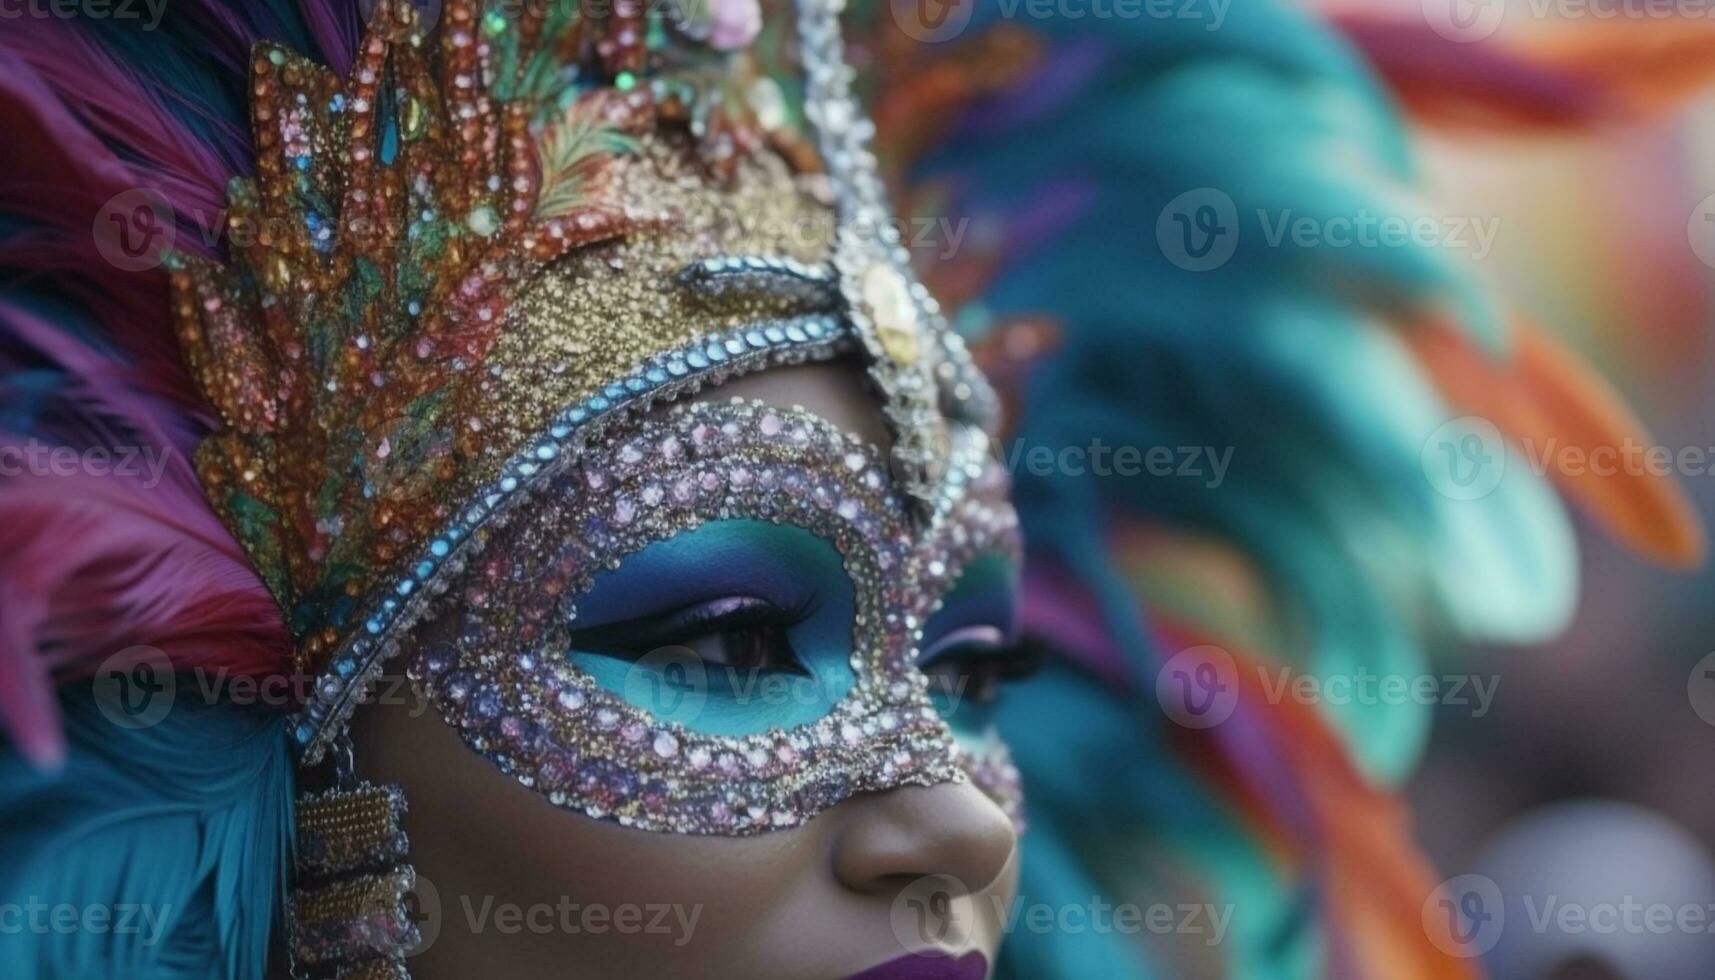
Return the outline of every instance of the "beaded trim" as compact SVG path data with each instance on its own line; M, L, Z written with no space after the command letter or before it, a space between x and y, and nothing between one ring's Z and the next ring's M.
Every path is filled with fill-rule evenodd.
M971 756L962 750L929 700L925 676L916 668L920 613L934 608L969 556L1017 548L1015 516L1002 498L965 498L934 534L912 534L908 512L876 450L813 414L736 401L728 405L690 404L584 450L577 463L555 476L525 530L541 547L512 544L507 555L466 578L498 582L482 604L466 604L454 642L426 647L409 670L471 747L557 805L650 831L744 836L799 824L856 793L964 780ZM741 737L711 735L654 715L587 676L564 655L563 625L600 571L650 544L712 520L758 519L805 528L836 546L854 583L853 684L820 721ZM997 476L973 484L1004 495L1005 479ZM544 620L545 592L560 622L521 628ZM480 605L504 611L491 618Z
M910 496L925 505L932 501L947 470L948 420L969 422L991 430L998 418L998 399L976 369L962 339L951 328L934 297L916 277L904 247L869 142L875 130L853 93L854 71L846 59L839 15L845 4L836 0L797 0L797 26L805 77L805 110L835 193L838 220L834 262L848 315L867 352L871 376L886 396L886 412L894 435L893 470Z
M789 296L830 311L838 308L840 297L832 271L826 267L809 265L792 259L767 256L744 256L707 259L690 265L679 276L684 285L705 295L718 296L733 293L764 293Z
M295 811L295 864L300 880L317 881L366 870L389 867L406 859L409 843L401 828L407 804L398 786L363 784L351 789L335 789L299 794Z
M736 376L790 364L829 359L850 348L849 325L830 314L763 323L714 334L677 350L653 356L628 376L562 413L536 443L521 450L454 520L428 542L368 607L359 632L335 653L290 729L303 766L319 762L387 661L397 653L395 635L423 613L428 597L439 591L443 572L460 567L473 533L526 498L530 488L574 459L585 441L616 422Z
M298 967L321 971L330 969L341 970L373 960L398 962L421 938L408 910L408 898L417 884L414 870L407 865L378 874L339 880L319 888L294 890L286 903L292 954Z
M424 612L427 596L442 589L442 570L459 565L471 535L528 495L528 488L565 465L584 441L614 422L731 376L810 359L826 359L857 342L863 347L895 439L891 471L922 516L931 515L960 493L961 472L973 457L973 439L950 419L989 428L995 419L995 397L927 290L916 280L898 236L868 141L873 129L852 95L852 68L846 63L837 2L798 0L797 19L806 84L806 109L835 192L839 219L833 271L772 257L723 258L695 265L685 272L686 285L718 293L764 276L776 283L785 278L806 296L832 299L836 288L846 311L739 328L652 358L639 369L559 416L541 440L518 453L457 517L368 602L359 631L337 649L291 727L302 765L318 763L396 648L396 635Z
M961 738L957 751L958 763L973 784L998 806L1013 825L1015 832L1021 836L1028 830L1022 775L1012 760L1009 748L994 729L990 728L972 743Z
M977 430L963 430L965 439L953 453L937 511L944 515L931 528L917 571L915 619L925 624L938 612L970 563L998 550L1018 561L1022 556L1016 513L1009 501L1011 485L1004 470L987 459L987 435ZM1026 831L1022 777L1012 760L1010 749L991 727L974 738L961 733L956 741L956 762L973 783L1001 808L1020 835Z

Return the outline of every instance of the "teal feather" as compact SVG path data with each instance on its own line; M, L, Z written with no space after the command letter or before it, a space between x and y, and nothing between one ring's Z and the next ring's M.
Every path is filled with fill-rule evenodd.
M109 722L88 686L62 689L61 702L70 751L64 767L52 774L33 768L14 752L0 752L0 902L23 906L33 900L83 909L147 910L132 919L137 930L81 929L69 933L23 929L0 942L0 975L15 980L81 977L172 978L259 978L265 974L271 937L276 937L291 843L292 770L282 717L265 710L202 703L190 696L192 681L183 678L175 704L158 725L134 731Z
M1426 441L1452 415L1397 334L1427 315L1450 317L1489 353L1503 354L1510 341L1497 305L1448 248L1348 247L1278 236L1282 221L1327 222L1362 215L1404 223L1434 213L1416 196L1409 142L1386 92L1341 38L1291 3L1232 4L1221 27L1179 18L1036 19L1020 24L1046 42L1045 67L1010 98L1025 104L1093 60L1088 83L1033 111L979 111L911 175L957 194L955 212L1002 223L1025 202L1067 200L1053 235L1010 252L970 322L1047 313L1062 325L1062 345L1028 376L1015 437L1023 447L1156 446L1232 449L1231 465L1217 487L1203 477L1110 477L1017 471L1017 494L1033 561L1066 570L1095 602L1129 672L1133 691L1102 693L1092 680L1074 697L1058 675L1024 683L1001 723L1024 772L1032 830L1023 844L1025 888L1068 895L1112 889L1113 867L1137 867L1134 840L1185 862L1184 874L1242 912L1224 949L1223 976L1314 977L1342 960L1330 939L1340 928L1321 915L1315 869L1282 870L1202 777L1177 757L1152 692L1163 651L1107 534L1116 518L1222 538L1261 571L1284 627L1279 649L1254 651L1318 677L1433 673L1436 653L1456 641L1520 642L1546 637L1566 625L1577 586L1571 527L1553 491L1516 458L1498 488L1480 500L1453 500L1435 491L1422 462ZM1362 775L1380 786L1399 783L1422 753L1431 720L1427 705L1320 704ZM1231 199L1236 226L1231 259L1207 272L1177 266L1156 234L1171 201L1204 188ZM1106 975L1062 938L1015 934L1002 954L1010 976L1059 977ZM1162 975L1179 975L1158 950L1144 953ZM1170 897L1185 881L1156 880L1143 886ZM966 37L999 19L983 10Z
M1012 743L1016 763L1029 775L1027 803L1031 827L1022 842L1018 906L1002 950L998 976L1005 978L1110 977L1133 980L1187 976L1282 977L1315 975L1323 954L1314 933L1299 926L1305 897L1221 800L1207 790L1163 737L1165 720L1120 693L1064 665L1051 665L1030 682L1029 696L1002 698L997 721ZM1030 908L1086 909L1097 896L1111 905L1131 904L1147 917L1172 907L1174 929L1038 929L1029 927ZM1189 922L1197 931L1177 932L1187 905L1211 906Z

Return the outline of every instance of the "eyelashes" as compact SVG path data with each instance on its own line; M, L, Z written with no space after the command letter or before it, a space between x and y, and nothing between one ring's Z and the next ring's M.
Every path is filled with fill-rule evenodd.
M809 597L797 608L783 608L768 600L746 596L730 596L689 605L669 612L575 630L568 636L573 650L637 663L654 651L669 647L688 650L708 666L743 671L809 676L814 674L791 643L791 631L814 615L815 599ZM1030 675L1040 663L1039 651L1013 643L999 627L975 624L950 632L927 649L919 663L933 690L948 697L985 704L995 701L1003 684Z
M1003 632L997 627L986 625L973 625L952 631L924 651L920 659L921 664L928 665L950 655L968 655L982 652L1002 650L1009 645Z
M1035 672L1042 662L1042 651L1034 645L1015 643L999 628L987 625L976 625L962 628L947 634L926 650L920 662L920 668L928 678L933 692L956 703L967 701L979 704L990 704L999 698L1003 684L1022 679Z
M814 615L815 599L809 596L798 608L783 608L767 600L743 596L731 596L690 605L661 615L634 618L623 622L579 629L569 635L574 649L636 662L655 650L672 647L688 649L708 665L748 671L763 671L809 676L811 672L791 644L790 631Z

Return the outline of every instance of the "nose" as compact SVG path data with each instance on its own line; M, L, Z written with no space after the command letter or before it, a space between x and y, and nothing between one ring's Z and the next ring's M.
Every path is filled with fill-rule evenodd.
M833 846L834 875L847 887L862 893L890 893L928 875L951 875L975 895L990 887L1003 872L1017 845L1017 834L1005 814L969 782L923 787L906 787L854 798L843 805L845 819Z

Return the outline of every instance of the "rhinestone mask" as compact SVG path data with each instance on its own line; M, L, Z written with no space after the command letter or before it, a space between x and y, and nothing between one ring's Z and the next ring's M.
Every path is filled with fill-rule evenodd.
M941 519L917 531L878 451L813 414L737 402L685 405L587 446L577 462L538 484L528 504L480 534L480 552L448 583L457 608L425 620L424 633L451 632L451 640L423 642L409 670L471 747L558 805L646 830L742 836L796 825L856 793L963 780L971 776L1012 815L1019 811L1016 774L993 738L974 746L955 737L930 700L926 678L916 665L920 628L970 560L984 554L1018 552L1016 523L1000 468L983 462L986 438L976 433L956 453ZM795 728L731 737L700 732L694 712L663 719L597 682L567 657L569 624L598 573L650 545L711 521L757 519L807 530L835 547L852 582L855 601L850 660L854 681L824 718ZM653 672L662 665L639 664L631 672Z
M733 1L675 11L639 2L524 6L450 0L433 26L407 0L381 0L345 77L275 44L258 45L250 60L256 173L230 186L230 245L220 258L170 257L177 330L193 374L224 425L198 448L198 472L211 500L281 605L294 639L294 670L315 681L290 730L304 767L325 760L388 661L408 652L452 723L500 766L572 807L650 829L743 834L794 823L855 792L1010 771L1004 761L965 759L914 663L918 629L972 548L1014 548L1000 480L982 473L996 402L903 250L868 143L873 128L854 100L836 0ZM475 553L499 536L524 581L553 578L550 561L573 561L559 588L574 598L599 568L672 533L730 515L795 524L837 549L856 596L851 685L828 716L802 728L722 740L642 711L552 655L554 633L526 615L543 603L527 591L499 596L451 645L425 653L425 629L457 605L439 598L475 572ZM845 355L863 363L893 441L885 459L802 414L694 407L663 422L656 410L737 375ZM526 547L527 528L551 522L560 538L553 549ZM709 455L697 433L714 434L722 455ZM786 110L785 92L802 93L801 114Z

